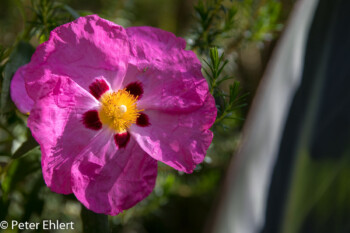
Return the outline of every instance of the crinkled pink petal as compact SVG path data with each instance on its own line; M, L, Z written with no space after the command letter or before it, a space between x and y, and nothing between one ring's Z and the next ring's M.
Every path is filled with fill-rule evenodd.
M123 88L132 82L141 82L143 85L144 93L138 104L142 109L158 109L176 111L192 111L202 105L205 100L208 93L208 85L201 72L201 65L194 52L185 50L186 42L181 38L177 38L174 34L156 28L148 27L131 27L126 29L130 42L130 55L128 70L123 82Z
M28 114L32 108L34 103L34 102L28 95L25 86L24 77L23 72L25 72L26 65L24 65L17 70L11 82L10 91L11 97L13 101L19 110L23 113Z
M69 77L82 87L87 90L90 84L97 78L104 78L111 84L112 88L116 89L120 87L122 81L126 71L129 54L129 46L128 37L125 31L122 27L104 19L99 18L96 14L91 16L81 17L74 21L58 27L51 32L49 40L38 46L29 64L28 73L25 75L26 83L30 86L28 94L35 100L37 95L36 90L40 89L41 85L52 78L51 75L61 75Z
M154 187L157 174L157 161L146 154L132 138L125 148L118 150L114 142L112 134L97 137L83 152L79 154L72 167L72 177L73 191L78 200L83 203L86 207L94 212L115 215L133 206L151 193Z
M42 170L45 182L53 191L60 193L67 194L72 192L71 187L71 166L76 156L85 148L86 148L96 135L96 131L84 127L82 120L82 115L88 110L93 109L98 107L98 103L95 98L69 78L60 76L62 77L56 77L49 82L45 84L51 91L45 95L38 98L30 113L28 120L28 125L34 137L40 145L42 153Z
M212 140L213 134L209 129L215 121L217 109L216 111L214 98L209 94L203 106L195 111L189 113L175 114L167 112L155 110L145 110L144 112L149 118L150 126L144 127L140 127L136 125L132 125L130 131L141 147L143 149L151 156L155 159L160 161L180 171L191 173L197 164L201 163Z

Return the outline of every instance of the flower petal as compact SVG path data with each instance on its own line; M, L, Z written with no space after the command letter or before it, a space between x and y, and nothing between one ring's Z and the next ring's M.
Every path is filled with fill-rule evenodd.
M118 89L120 86L126 71L129 54L129 47L128 38L124 28L109 21L100 18L96 15L89 15L91 16L81 17L74 21L58 27L51 32L49 40L38 46L31 60L29 69L25 76L26 81L31 86L29 95L34 99L37 94L35 90L40 89L40 83L43 83L51 79L52 74L68 76L85 89L89 91L89 86L96 78L103 78L110 84L113 89Z
M141 83L137 82L131 82L133 83L129 83L125 88L125 90L129 92L131 94L139 99L142 97L143 92L143 88Z
M102 128L102 124L99 118L98 111L96 110L90 110L86 112L85 112L82 117L82 121L87 128L94 130L100 130Z
M145 113L141 112L136 121L136 124L141 127L146 127L150 126L149 118Z
M193 112L178 114L174 114L156 110L144 110L145 114L149 117L151 127L140 127L135 124L130 129L131 134L137 141L142 149L155 159L160 161L176 169L187 173L191 173L197 164L201 163L212 140L213 134L209 129L215 121L217 109L216 108L214 98L209 94L205 103L201 108Z
M130 139L130 135L129 132L125 131L127 132L119 133L115 134L114 139L114 140L116 144L119 149L124 148L126 147Z
M13 101L19 110L23 113L28 114L32 108L34 104L34 102L28 95L25 86L24 77L23 73L25 69L26 65L24 65L17 70L11 82L10 93Z
M48 187L55 192L67 194L72 192L70 180L70 174L71 166L75 157L84 149L97 134L95 130L92 130L85 127L83 121L83 114L90 110L98 107L98 103L96 99L85 90L75 83L70 79L66 77L57 77L47 84L44 88L52 90L44 96L39 96L32 110L28 119L28 125L34 137L40 145L42 153L42 168L44 179ZM104 131L98 131L101 133Z
M104 79L96 79L94 82L89 85L89 91L96 99L100 99L101 96L110 89L108 85Z
M142 97L139 101L138 106L144 109L157 109L177 111L191 111L201 106L205 100L208 92L208 85L201 72L201 65L194 52L185 50L186 42L181 38L177 38L174 34L158 29L150 27L131 27L126 29L130 42L130 58L127 73L123 82L123 87L127 86L129 83L136 82L142 83L144 92Z
M89 209L97 213L102 213L111 215L115 215L133 206L151 193L154 187L157 174L157 161L146 154L138 145L135 140L131 138L125 149L118 150L113 140L113 136L109 136L108 141L106 137L96 138L95 142L90 144L79 156L72 166L72 175L73 191L78 200L84 204Z

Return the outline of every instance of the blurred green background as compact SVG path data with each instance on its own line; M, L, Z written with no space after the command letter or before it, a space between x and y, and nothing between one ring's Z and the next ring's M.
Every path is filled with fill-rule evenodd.
M196 52L203 65L203 72L208 80L217 103L219 113L218 120L212 129L215 136L204 162L197 167L193 174L183 174L165 165L159 163L159 172L155 189L149 197L132 208L117 216L109 217L110 228L112 232L137 233L190 233L203 232L209 224L219 197L221 185L230 160L239 145L242 127L257 87L275 44L281 32L293 4L292 0L277 1L273 0L249 0L231 1L209 0L205 1L191 0L147 0L99 0L93 1L71 0L0 0L0 68L1 104L0 127L0 220L26 222L39 222L43 219L58 219L64 222L74 221L76 229L71 232L82 232L83 224L80 215L82 207L73 195L67 196L51 192L45 185L42 176L40 162L40 150L32 139L30 133L26 127L26 116L19 112L9 98L9 83L16 69L29 61L35 47L47 39L52 29L81 15L95 14L126 27L140 25L147 25L162 28L187 39L188 47ZM211 71L223 67L222 73ZM209 53L212 46L219 49ZM4 232L21 232L17 229Z

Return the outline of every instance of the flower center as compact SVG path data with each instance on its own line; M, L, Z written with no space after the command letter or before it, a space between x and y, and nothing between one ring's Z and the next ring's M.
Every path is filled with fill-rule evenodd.
M99 116L102 123L107 125L111 128L118 133L124 132L134 123L135 123L142 110L137 109L137 103L136 105L137 98L124 89L116 92L108 92L103 95L100 100L102 105L99 111Z

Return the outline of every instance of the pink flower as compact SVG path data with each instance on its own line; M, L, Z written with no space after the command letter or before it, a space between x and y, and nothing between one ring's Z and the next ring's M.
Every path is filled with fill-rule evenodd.
M86 207L95 212L115 215L133 206L150 194L154 187L157 174L157 160L162 162L180 171L191 173L197 164L201 163L212 140L213 134L209 129L216 118L216 109L214 99L208 92L208 86L201 73L201 66L194 52L185 50L185 41L166 31L149 27L131 27L126 29L95 15L80 18L72 22L61 26L52 31L49 40L38 47L29 64L22 67L16 72L11 85L11 97L22 112L29 112L28 125L41 147L42 155L42 169L45 182L50 189L58 193L67 194L73 193Z

